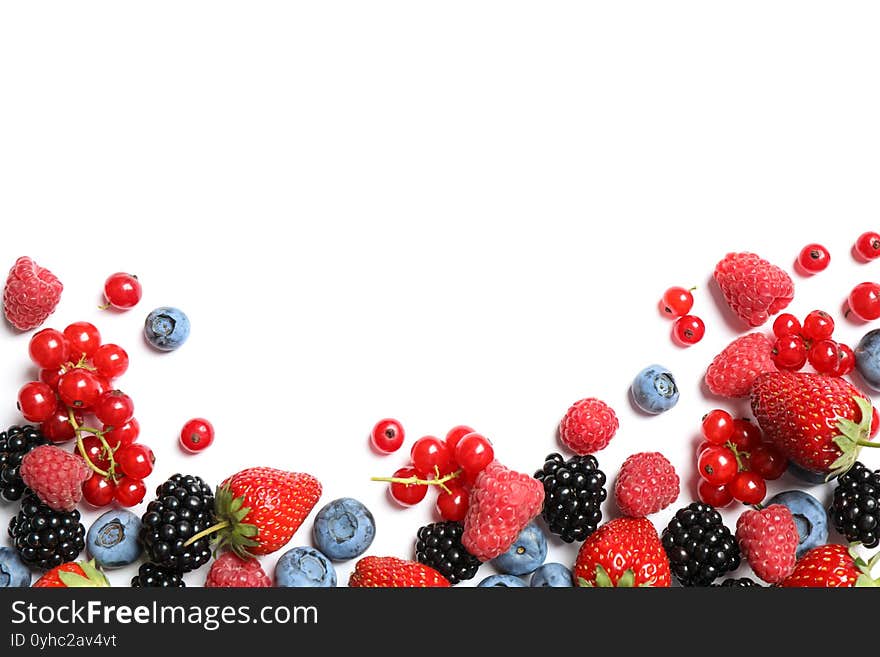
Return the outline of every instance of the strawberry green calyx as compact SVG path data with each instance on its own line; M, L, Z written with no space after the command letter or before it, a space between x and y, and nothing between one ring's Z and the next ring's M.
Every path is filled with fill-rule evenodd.
M845 418L838 418L836 429L841 433L832 440L840 449L842 453L831 465L831 469L828 475L827 480L847 472L854 464L862 447L880 447L880 444L876 444L869 441L873 416L873 410L871 402L864 397L856 395L853 399L861 411L861 419L858 423Z
M110 584L105 575L96 567L94 559L86 562L77 562L77 565L82 569L84 576L73 572L61 571L57 574L59 579L67 588L106 587L110 587Z
M595 583L589 581L582 577L578 577L578 586L592 588L632 588L636 587L635 580L635 573L631 568L626 570L620 577L615 585L605 568L601 565L597 565L595 573ZM652 587L653 580L641 584L637 587Z
M859 588L866 587L876 587L880 588L880 579L873 578L871 573L878 562L880 562L880 552L875 553L867 562L857 551L858 543L852 543L849 547L849 553L856 566L861 572L856 581L854 586Z
M260 531L257 526L243 522L251 511L250 507L243 507L244 497L235 497L229 486L219 486L215 494L215 516L219 522L189 538L184 545L189 545L203 537L215 534L213 541L215 550L228 549L232 551L241 558L246 559L254 557L248 549L260 545L256 539Z

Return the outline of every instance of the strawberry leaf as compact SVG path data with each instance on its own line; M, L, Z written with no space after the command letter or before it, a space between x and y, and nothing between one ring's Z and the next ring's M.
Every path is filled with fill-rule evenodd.
M841 455L831 464L829 479L843 474L851 468L857 459L861 448L861 443L869 438L873 414L871 402L863 397L856 395L852 397L861 412L861 420L857 423L847 418L838 418L835 427L841 434L832 439L841 451Z
M626 588L633 588L635 585L635 574L632 569L627 569L620 577L617 583L617 587Z

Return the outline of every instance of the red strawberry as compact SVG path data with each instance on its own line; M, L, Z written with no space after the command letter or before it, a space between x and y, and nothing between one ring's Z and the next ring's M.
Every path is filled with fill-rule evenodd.
M616 501L623 515L631 517L643 517L659 511L673 503L678 497L680 490L680 482L673 466L665 456L658 452L644 452L630 455L622 465L615 484L614 492Z
M23 256L17 259L9 273L3 293L4 312L7 319L16 329L23 331L35 328L42 324L58 305L63 286L56 276L47 269L40 267L32 259Z
M796 553L799 542L799 537L792 513L787 507L780 504L773 504L760 510L747 510L737 519L736 538L742 553L758 577L771 584L779 583L793 572L796 560Z
M848 547L841 545L822 545L811 550L798 560L793 573L780 583L783 588L840 588L863 587L880 587L880 580L872 578L871 571L880 559L880 551L867 562L857 553L854 546Z
M736 339L714 358L706 372L705 381L710 391L716 395L735 398L748 396L752 385L757 376L763 373L777 371L772 359L773 343L762 333L752 333Z
M844 379L808 373L777 372L761 374L756 380L751 391L751 408L766 438L789 459L801 467L817 473L829 473L833 476L847 471L854 463L862 446L876 446L868 441L873 416L871 403L866 396Z
M618 518L599 527L582 545L578 554L573 575L579 586L594 587L669 587L671 581L669 561L654 527L646 518Z
M411 588L436 587L450 587L449 581L435 569L417 562L407 561L393 557L383 557L367 556L358 561L349 579L349 587L388 587Z
M225 552L214 561L206 578L205 587L210 588L247 588L268 587L272 586L271 580L262 568L260 562L252 558L243 559L232 552Z
M49 570L32 585L33 587L54 588L106 587L110 586L106 576L96 567L93 559L87 562L68 562Z
M714 278L730 307L744 322L753 327L760 326L790 303L794 295L794 285L791 278L785 271L752 253L729 253L717 265L714 272Z
M82 484L91 477L92 471L81 457L70 453L54 445L43 445L37 447L23 457L20 468L21 477L26 486L33 490L44 504L55 510L68 512L73 510L82 497Z

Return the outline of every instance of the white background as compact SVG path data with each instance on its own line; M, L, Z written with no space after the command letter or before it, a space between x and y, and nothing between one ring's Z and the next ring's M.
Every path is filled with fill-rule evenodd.
M840 318L840 304L854 283L879 278L878 264L857 265L848 252L858 233L878 227L877 189L880 143L877 28L880 11L875 3L759 2L413 2L212 2L4 3L0 9L0 267L26 253L54 271L66 285L61 304L47 326L88 319L131 354L131 368L120 384L135 400L143 438L159 456L150 490L176 471L198 474L213 484L247 465L271 465L314 473L325 485L324 501L352 495L372 508L379 528L370 554L409 557L415 529L432 517L432 503L401 511L368 476L389 474L404 463L406 450L385 458L370 453L365 435L381 416L399 417L411 439L467 422L493 439L500 460L530 474L556 446L555 427L571 401L597 395L618 410L622 428L598 460L612 481L623 458L639 450L662 450L684 478L679 507L694 498L693 451L701 416L718 402L705 397L699 385L707 363L736 333L707 285L714 264L729 250L752 250L788 269L802 245L819 240L833 251L830 270L809 280L796 277L795 313L822 307ZM639 417L628 404L628 382L642 367L657 361L673 369L683 390L680 404L663 417ZM695 310L707 323L706 340L687 351L673 346L655 302L673 284L698 285ZM26 335L0 328L0 424L18 423L16 391L30 376ZM193 323L190 341L174 354L157 354L144 345L140 328L149 309L166 304L185 309ZM146 291L139 307L124 314L96 310L104 277L118 269L138 273ZM184 420L201 414L216 423L217 443L202 456L184 456L175 441ZM837 336L854 344L867 328L841 320ZM552 544L551 559L572 563L576 547ZM290 545L310 542L311 518ZM115 585L126 585L133 568L110 575ZM203 583L205 569L186 577L191 585ZM652 518L661 530L673 509ZM0 507L3 530L14 507ZM343 585L353 564L337 568ZM770 490L793 487L786 476ZM263 559L270 573L277 554Z

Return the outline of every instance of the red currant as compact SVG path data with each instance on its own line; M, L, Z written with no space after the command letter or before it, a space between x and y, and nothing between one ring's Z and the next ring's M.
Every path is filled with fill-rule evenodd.
M146 492L146 487L143 480L126 476L121 478L116 484L114 495L117 502L124 507L132 507L137 505L144 499Z
M862 233L856 241L853 248L855 256L865 261L869 261L880 257L880 234L872 231Z
M63 403L59 401L53 414L40 425L40 430L47 439L54 443L61 443L69 441L75 437L75 431L69 420L69 410ZM82 424L83 419L81 414L75 413L74 418L78 425Z
M765 480L775 480L782 476L786 470L788 465L788 461L783 454L770 445L764 444L753 448L750 452L750 469Z
M880 318L880 285L872 282L863 282L854 287L848 298L848 305L851 312L859 319L865 321L871 321Z
M706 414L702 420L702 432L707 441L715 445L723 445L733 436L735 428L734 421L731 415L727 412L721 409L714 409Z
M153 451L147 446L141 443L135 443L119 449L115 455L115 459L122 472L129 477L136 479L144 479L152 473L155 462L155 457Z
M78 409L92 409L104 392L101 381L91 372L84 369L78 368L66 372L59 378L58 393L61 399L67 406Z
M462 486L450 481L446 485L450 492L441 490L436 501L436 508L442 520L459 522L463 521L466 515L468 507L469 497L467 490Z
M463 437L458 443L455 448L455 462L463 469L472 473L476 473L481 471L494 460L494 450L490 441L481 434L474 432Z
M18 394L18 407L24 417L27 421L40 423L49 419L57 408L57 400L51 387L43 381L28 382L21 388Z
M451 454L455 454L455 448L458 442L465 436L474 432L474 429L465 425L458 425L450 429L445 438L445 442Z
M873 439L877 434L880 429L880 414L875 406L872 409L872 421L870 430L869 439Z
M698 458L698 469L701 477L713 485L729 484L737 474L738 466L734 452L725 446L713 446L703 451Z
M68 342L63 333L55 329L48 328L35 333L30 340L28 349L31 360L40 368L45 369L59 368L69 360L69 347Z
M839 363L839 355L840 351L836 342L825 339L814 343L809 351L809 361L811 365L819 374L832 375L837 371Z
M450 472L454 468L453 457L445 443L434 436L426 436L417 440L412 446L410 456L412 464L416 471L424 478L431 476L441 476Z
M696 452L697 456L698 456L705 450L709 448L714 446L713 444L707 441L702 441L698 446Z
M776 367L781 370L793 371L797 371L803 368L807 361L808 354L806 346L802 337L798 335L791 335L778 338L771 353L771 357Z
M663 295L661 301L661 307L665 315L675 319L689 313L693 305L694 300L691 291L682 287L676 286L668 289Z
M748 451L760 444L763 436L760 428L754 423L746 419L737 419L733 421L734 430L730 440L739 451Z
M98 473L94 473L90 478L83 483L82 490L84 499L93 506L98 507L103 507L108 505L113 501L116 487L114 483Z
M89 435L82 439L83 448L90 462L96 467L105 471L109 469L111 461L103 444L97 436ZM74 454L82 456L77 445L74 445L72 450Z
M99 346L92 355L92 363L100 375L111 381L124 374L128 367L129 363L129 358L125 350L115 344L110 343Z
M783 313L778 315L773 324L773 332L776 337L780 338L792 335L799 335L802 329L801 324L797 317L790 313Z
M180 434L180 443L183 449L192 453L197 453L202 451L211 445L214 439L214 428L211 422L203 418L193 418L185 423Z
M53 390L57 390L58 382L63 371L63 368L54 368L50 369L41 369L39 373L39 380L50 386Z
M93 412L97 419L105 426L121 426L130 420L134 414L134 405L132 399L126 394L118 390L111 390L104 393L100 398L94 407Z
M714 485L701 478L698 484L698 496L701 502L717 508L722 508L728 505L732 502L733 498L728 485Z
M842 343L838 343L839 355L838 367L835 373L838 376L843 376L852 372L856 364L854 352L848 345Z
M389 454L398 450L403 444L405 437L405 433L403 427L397 420L386 418L378 422L373 428L370 435L370 441L373 449L382 454Z
M803 337L813 341L828 339L832 337L835 326L832 317L826 312L819 310L814 310L807 315L803 323Z
M809 244L801 250L797 259L797 264L801 267L803 271L809 274L814 274L822 271L826 269L830 261L830 254L826 248L819 244Z
M114 449L126 446L136 442L139 436L139 423L135 418L131 418L129 421L122 425L108 430L104 435L105 439Z
M75 361L84 356L89 358L101 344L101 337L97 328L92 323L80 321L70 324L64 330L64 334L70 346L70 358Z
M703 337L705 333L705 327L704 323L699 317L692 315L684 315L675 321L673 328L673 335L675 340L682 346L689 346L698 343Z
M392 482L389 487L392 498L403 506L412 506L422 501L426 497L428 486L423 484L404 484ZM418 476L417 471L412 467L403 467L394 472L393 477L407 479Z
M116 309L125 310L132 308L140 301L142 294L142 287L136 276L118 271L107 278L104 285L104 295L108 304Z
M760 503L764 498L766 494L766 483L757 473L750 471L740 471L734 478L730 485L730 491L734 499L744 504L751 505Z

